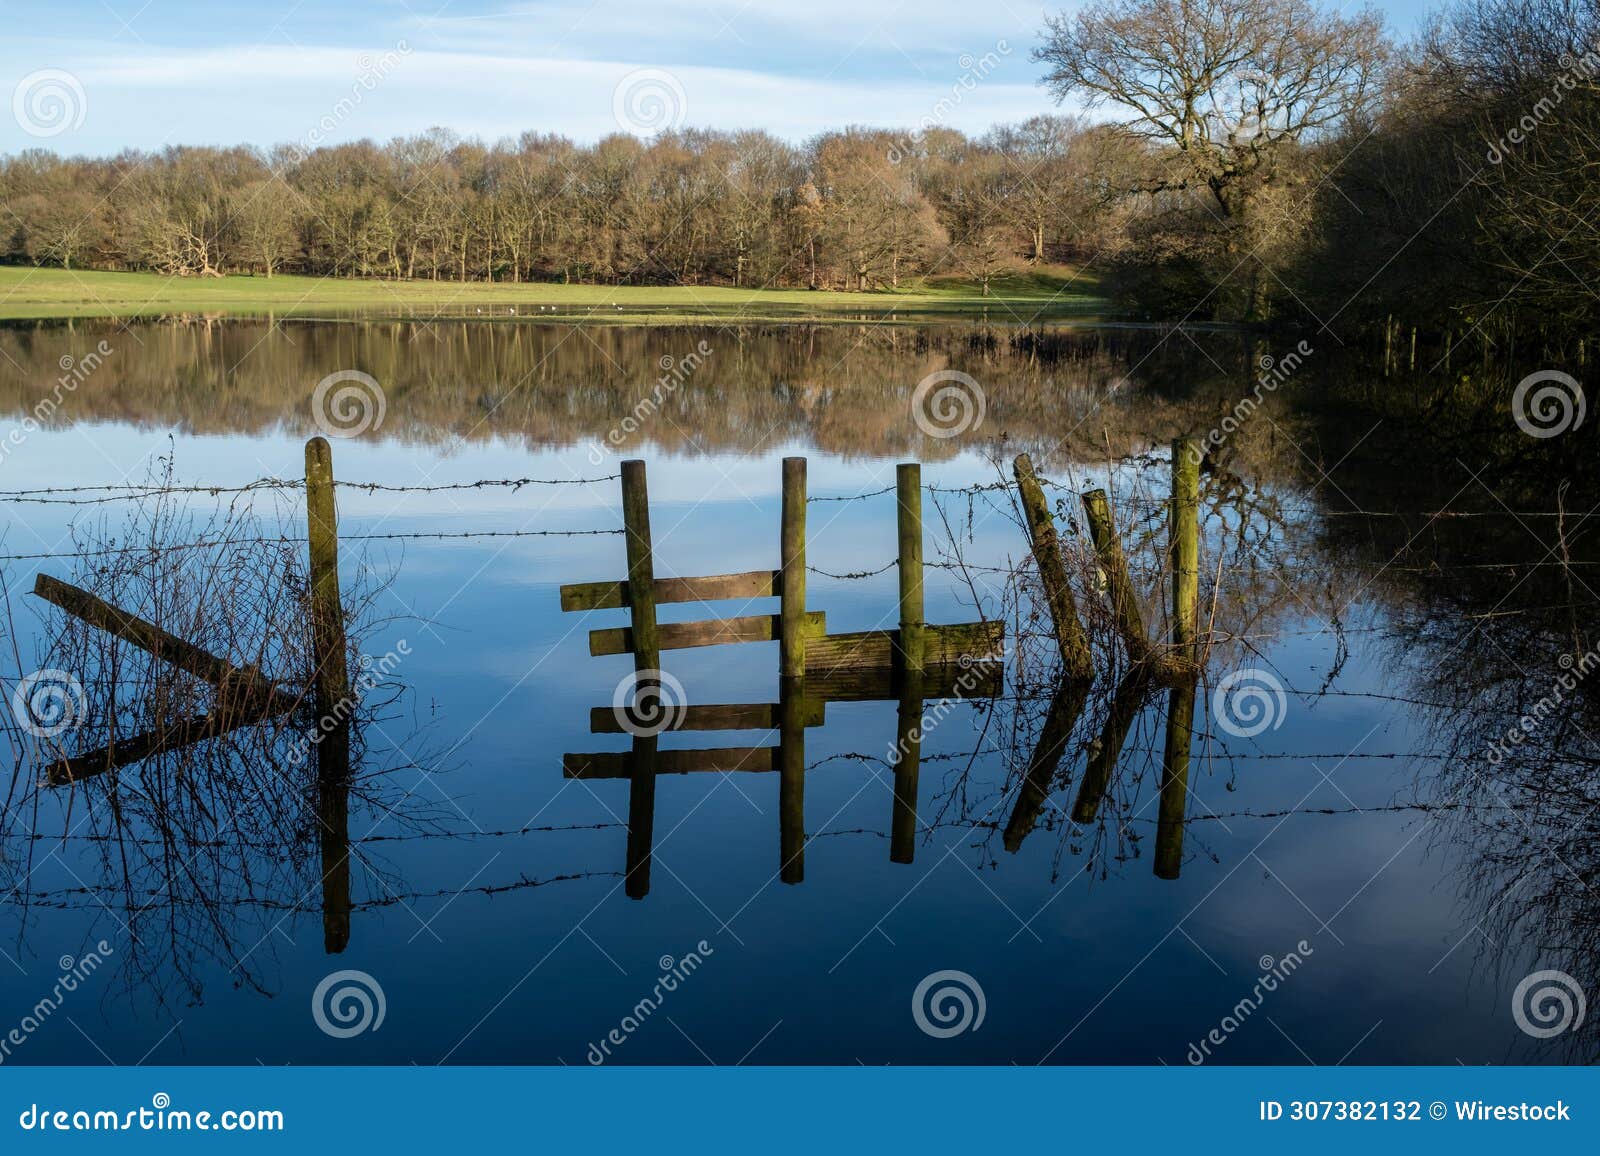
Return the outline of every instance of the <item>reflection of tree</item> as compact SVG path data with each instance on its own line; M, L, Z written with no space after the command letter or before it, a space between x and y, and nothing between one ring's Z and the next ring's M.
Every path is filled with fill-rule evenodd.
M925 437L913 420L909 400L918 382L933 371L952 368L973 375L987 394L987 420L967 438L974 443L1001 433L1035 453L1042 468L1066 454L1101 460L1111 447L1119 457L1167 437L1214 404L1189 401L1220 376L1206 361L1198 378L1192 340L1149 329L1054 329L973 323L932 327L850 325L586 327L577 341L570 326L452 321L277 322L240 320L205 324L161 323L141 327L138 356L109 357L80 384L55 420L110 419L183 426L198 433L266 432L284 426L310 433L310 396L330 366L361 366L381 383L389 403L381 435L423 443L501 437L539 446L595 443L658 390L663 358L683 359L703 340L711 352L677 384L661 390L660 403L617 448L619 455L648 443L673 451L753 450L787 440L805 440L835 454L939 458L951 454L959 443ZM21 412L56 387L60 360L116 329L108 322L0 326L0 357L24 369L0 379L0 408ZM1203 333L1192 335L1221 366L1238 361L1237 338Z

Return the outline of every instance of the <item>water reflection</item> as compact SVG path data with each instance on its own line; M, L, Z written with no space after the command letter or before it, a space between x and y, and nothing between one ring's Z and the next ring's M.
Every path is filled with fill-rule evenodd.
M632 737L602 702L627 660L588 656L559 618L557 587L577 576L620 572L621 553L403 554L391 573L402 600L376 593L374 651L426 629L389 621L421 592L481 599L463 629L395 672L353 733L348 770L305 755L311 711L250 715L191 676L160 681L103 633L49 622L19 673L51 664L83 672L87 722L61 750L28 748L5 804L1 857L18 946L45 956L94 919L129 929L126 983L172 1005L214 1001L230 985L297 998L306 955L388 953L397 987L469 951L490 992L443 995L469 1024L576 925L606 945L713 931L771 878L775 917L826 935L818 910L849 910L849 939L904 899L897 943L850 978L877 993L954 962L974 915L961 889L1020 912L973 963L1003 969L1005 935L1041 929L1040 966L1079 965L1041 1025L993 1023L1035 1060L1102 999L1157 938L1220 890L1253 887L1212 926L1232 929L1271 909L1272 927L1343 938L1339 1004L1396 1023L1382 989L1457 1001L1471 981L1490 993L1463 1020L1463 1058L1553 1058L1593 1053L1593 1028L1536 1051L1505 1017L1505 995L1535 965L1594 975L1597 777L1592 499L1562 451L1543 463L1516 436L1476 438L1493 416L1435 429L1385 394L1382 412L1286 389L1204 466L1200 598L1208 654L1194 681L1162 684L1129 660L1086 534L1070 559L1098 669L1092 686L1063 681L1005 464L1032 448L1067 538L1084 491L1104 487L1123 541L1139 619L1157 641L1169 637L1166 443L1237 394L1250 351L1234 335L1200 335L1183 359L1142 333L1036 335L978 328L881 336L850 329L601 331L557 344L558 331L355 324L325 327L141 327L151 358L82 384L82 406L56 418L173 423L235 434L300 424L311 385L334 366L360 363L390 375L392 428L431 446L466 435L581 448L551 462L580 466L663 354L707 336L731 342L686 383L646 451L667 476L690 467L665 451L753 450L778 437L837 451L820 498L879 489L876 456L956 457L960 479L929 477L928 562L949 585L933 618L1005 622L1005 668L976 690L890 672L782 681L769 646L726 648L677 664L695 694L678 727L658 736ZM295 619L304 601L303 529L287 511L250 536L278 540L217 552L182 576L97 561L51 572L295 693L309 684L305 639L261 624ZM771 564L776 495L732 495L676 548L680 573ZM993 382L988 428L961 452L921 439L903 406L928 367L957 367ZM888 508L846 502L814 518L825 570L866 574L894 554ZM526 1043L527 1023L602 1013L587 958L473 1059L552 1059L567 1042ZM1242 737L1225 726L1214 692L1245 666L1273 673L1291 708L1281 728ZM0 334L28 379L3 378L19 408L78 337L61 326ZM1184 1054L1166 987L1192 991L1204 958L1159 962L1129 985L1172 1023L1148 1025L1169 1060ZM816 575L815 602L848 625L877 623L894 598L887 585ZM1420 1020L1365 1058L1452 1058ZM436 1061L460 1031L395 1018L409 1055ZM1343 1051L1321 990L1314 1024L1282 1023L1320 1059ZM1351 935L1341 919L1390 886L1414 901ZM1054 1058L1148 1060L1105 1035L1070 1043ZM404 963L426 946L435 916L460 920L431 963ZM80 522L80 549L133 540L123 530ZM803 1006L840 999L827 957ZM610 495L574 503L585 526L614 515ZM1271 1039L1237 1045L1237 1059L1280 1059ZM1234 973L1239 968L1195 922L1180 924ZM1119 951L1081 953L1080 920ZM736 982L757 987L780 970L756 960ZM439 504L428 513L470 526L478 511ZM881 1030L868 1003L848 1004L863 1033ZM784 1058L851 1058L821 1042ZM1088 413L1093 419L1062 443L1033 450ZM696 750L700 731L724 731L730 746ZM1453 970L1471 956L1495 976L1475 980ZM891 1058L941 1059L914 1039ZM543 658L534 694L509 698ZM610 891L643 900L611 915ZM321 933L293 944L301 920Z

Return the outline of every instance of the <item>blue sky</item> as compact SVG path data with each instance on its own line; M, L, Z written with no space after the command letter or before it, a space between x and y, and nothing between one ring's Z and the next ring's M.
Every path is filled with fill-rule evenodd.
M663 119L694 126L762 127L797 141L825 128L853 123L914 127L929 117L969 132L1050 110L1053 103L1037 83L1041 69L1029 60L1047 7L1027 0L456 0L282 0L248 5L165 0L0 0L0 90L11 96L12 116L0 115L0 152L41 146L65 153L105 153L177 143L321 143L413 133L437 124L488 140L534 128L590 141L622 127L648 132ZM1427 0L1393 0L1380 6L1401 33L1413 30Z

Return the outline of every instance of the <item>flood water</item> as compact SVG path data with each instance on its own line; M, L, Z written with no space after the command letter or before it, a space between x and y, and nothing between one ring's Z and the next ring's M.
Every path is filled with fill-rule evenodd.
M140 552L127 530L129 490L155 479L228 487L302 476L318 381L354 369L380 384L384 413L332 451L339 489L340 566L361 651L383 675L360 722L350 781L332 802L285 736L203 738L190 762L137 761L66 787L39 786L49 762L103 745L120 705L83 672L90 726L39 742L7 718L15 765L0 817L0 1034L27 1020L5 1063L1318 1063L1550 1063L1593 1058L1592 1023L1541 1038L1515 1008L1524 976L1560 970L1595 997L1599 712L1585 679L1595 642L1592 428L1545 440L1523 435L1494 389L1521 376L1423 350L1416 371L1355 365L1348 351L1312 350L1274 377L1287 349L1229 333L966 325L576 327L566 324L170 320L0 328L0 403L21 433L3 447L6 694L53 657L60 615L31 593L39 572L127 600L169 565L203 566L213 551ZM897 623L895 464L922 461L928 623L1004 622L1003 683L925 714L915 787L896 777L897 693L812 695L798 813L776 768L658 774L652 783L569 774L575 754L629 755L629 735L597 732L632 658L589 655L588 631L627 625L626 610L562 611L560 586L626 576L618 469L623 457L647 462L656 578L777 569L783 458L808 459L808 604L835 634ZM1009 483L1012 457L1031 453L1072 552L1088 557L1077 492L1108 488L1152 636L1164 635L1170 439L1216 428L1266 375L1270 383L1202 475L1200 604L1211 641L1188 736L1170 726L1179 689L1116 694L1124 668L1088 562L1078 589L1100 672L1084 701L1061 706L1058 666ZM232 517L264 551L304 552L304 491L266 484L249 491L171 493L168 545ZM777 642L666 651L662 662L692 704L781 705ZM964 372L983 388L983 422L951 437L930 436L911 413L916 384L941 369ZM349 969L382 990L382 1023L342 1036L315 1007L320 984ZM278 596L252 569L196 577L198 596L245 616ZM794 742L763 726L661 735L661 752ZM778 612L776 599L662 606L663 622ZM918 985L944 971L970 1001L913 1011ZM1186 795L1163 790L1163 751L1175 735L1191 753ZM43 1016L37 1004L92 952L104 960ZM349 857L348 884L329 885L329 853ZM1119 756L1106 760L1108 720L1126 727ZM803 865L782 853L802 822ZM649 875L627 877L643 837Z

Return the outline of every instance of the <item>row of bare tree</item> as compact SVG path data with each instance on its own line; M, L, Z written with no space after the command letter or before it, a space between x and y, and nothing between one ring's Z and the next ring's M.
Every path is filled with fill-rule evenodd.
M682 131L644 141L617 134L587 147L533 132L489 147L439 130L381 145L364 142L312 151L184 148L99 159L64 159L40 150L0 159L0 199L10 228L0 234L0 257L77 268L130 268L180 275L294 272L356 277L761 285L891 286L912 275L947 269L986 281L1013 255L1037 262L1063 258L1091 243L1106 217L1108 160L1116 138L1067 117L1041 116L973 140L946 130L919 137L911 151L890 132L849 129L795 147L761 132Z

